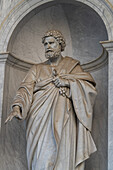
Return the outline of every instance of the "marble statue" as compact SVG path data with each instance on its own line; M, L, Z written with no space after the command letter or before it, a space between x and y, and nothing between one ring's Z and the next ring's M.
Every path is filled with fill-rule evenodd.
M96 147L91 135L92 120L93 112L93 107L96 94L95 83L92 77L88 72L84 72L80 65L80 62L68 56L64 57L62 56L62 52L66 45L65 40L61 32L54 30L52 30L45 33L44 37L42 39L42 43L44 44L46 61L42 63L34 65L29 71L24 79L21 84L17 92L12 105L12 111L6 120L6 122L11 121L13 117L21 119L26 119L26 128L27 150L28 169L31 170L84 170L85 166L85 160L89 158L90 154L96 151Z

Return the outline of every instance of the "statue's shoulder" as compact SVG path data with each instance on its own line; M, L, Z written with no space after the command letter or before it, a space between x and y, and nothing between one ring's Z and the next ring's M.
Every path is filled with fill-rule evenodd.
M80 64L80 61L68 56L65 56L64 59L66 62L76 64Z

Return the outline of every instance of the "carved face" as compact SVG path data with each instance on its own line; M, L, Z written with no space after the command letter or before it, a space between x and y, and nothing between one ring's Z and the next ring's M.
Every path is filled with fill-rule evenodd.
M45 38L44 44L45 50L45 56L47 59L59 57L57 56L61 55L61 46L57 40L53 37L52 36L50 37Z

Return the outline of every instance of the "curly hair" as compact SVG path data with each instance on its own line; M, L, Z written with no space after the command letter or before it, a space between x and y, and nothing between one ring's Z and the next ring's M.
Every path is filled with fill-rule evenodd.
M51 36L55 38L59 43L61 46L61 51L64 51L66 44L66 42L61 32L57 30L49 30L51 31L47 31L42 38L42 43L44 43L46 37L50 37Z

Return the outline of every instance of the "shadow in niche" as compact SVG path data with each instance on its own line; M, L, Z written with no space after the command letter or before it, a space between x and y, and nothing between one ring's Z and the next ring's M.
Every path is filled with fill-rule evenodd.
M89 63L90 61L94 60L101 55L102 51L102 47L100 46L99 41L103 41L108 39L107 32L104 24L102 20L98 14L94 10L88 6L82 3L75 1L55 1L40 6L32 11L27 15L24 18L18 25L13 33L9 43L8 50L13 53L19 58L26 61L26 62L31 61L35 63L36 61L40 62L40 56L44 59L42 56L43 47L40 45L42 36L46 29L51 29L56 28L60 30L66 36L67 44L67 51L69 55L76 59L80 60L81 64ZM107 100L107 84L108 80L107 69L107 64L101 68L97 70L93 70L92 74L97 84L97 88L98 94L94 110L94 115L92 132L98 151L94 154L91 157L86 163L86 167L85 170L107 170L107 107L108 109ZM13 164L9 170L13 169L17 166L21 167L21 170L25 170L26 160L24 163L25 155L25 144L26 146L25 137L25 126L16 120L14 120L12 124L7 125L2 132L3 142L5 146L3 154L5 160L4 165L11 163L13 157ZM4 97L4 114L9 111L10 106L13 97L19 84L23 78L25 76L26 72L10 65L11 66L7 66L7 74L4 81L9 83L5 86ZM69 44L72 50L68 49ZM8 102L7 111L5 109ZM59 13L62 16L58 16Z

